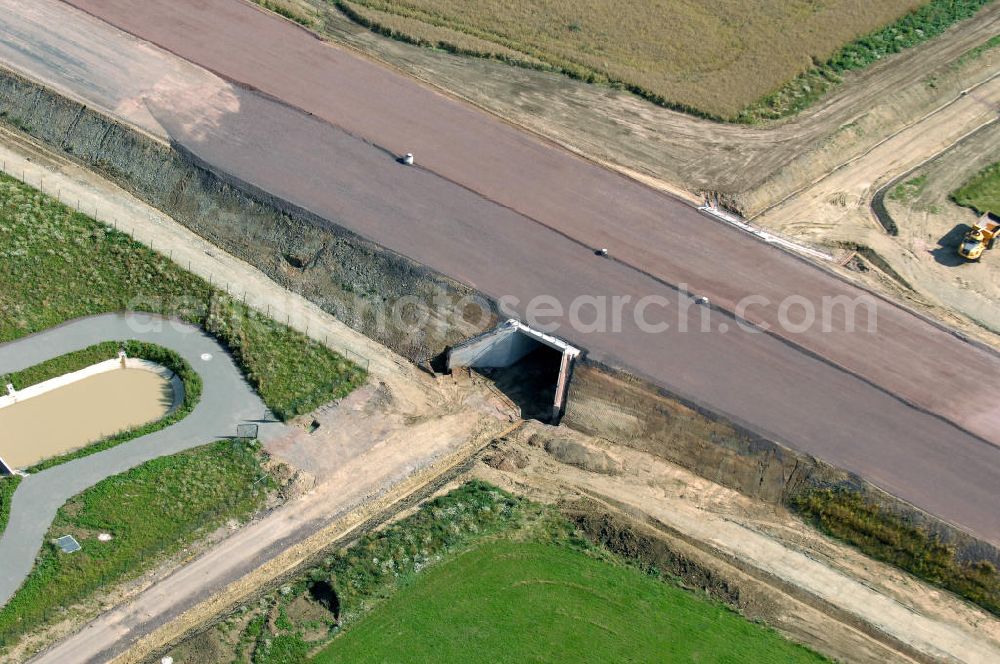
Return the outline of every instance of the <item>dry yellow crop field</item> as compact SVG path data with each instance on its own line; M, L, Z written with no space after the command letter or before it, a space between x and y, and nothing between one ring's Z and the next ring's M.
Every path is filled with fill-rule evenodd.
M373 24L437 44L447 42L443 30L489 42L537 59L585 79L616 82L673 105L728 119L832 54L844 44L890 23L924 4L926 0L656 0L410 0L344 0L338 4ZM434 33L421 34L421 23Z

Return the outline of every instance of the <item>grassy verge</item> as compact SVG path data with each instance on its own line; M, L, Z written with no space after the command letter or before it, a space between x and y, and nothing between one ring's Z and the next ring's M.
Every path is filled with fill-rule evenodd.
M160 419L135 428L119 432L71 452L44 460L27 469L27 473L36 473L72 460L94 454L134 439L168 427L186 417L199 401L202 389L201 378L182 357L170 350L153 344L131 340L127 341L109 341L57 357L21 371L10 374L6 377L18 390L117 356L118 349L124 349L129 357L145 359L156 363L169 369L180 378L184 386L184 397L182 403L171 413Z
M952 200L959 205L973 209L979 214L990 212L1000 215L1000 161L989 166L978 173L963 186L951 194Z
M163 558L232 519L243 520L262 506L273 482L262 467L262 456L256 445L225 440L177 455L160 458L103 481L67 502L59 511L46 539L71 534L82 544L82 551L64 555L48 540L24 584L0 612L0 646L9 646L29 631L66 615L65 609L85 599L101 587L136 577ZM105 543L97 538L103 532L113 537Z
M825 61L821 62L743 110L735 118L738 122L753 123L782 118L796 114L810 106L840 82L844 73L864 68L885 57L918 45L938 36L957 22L970 18L992 0L932 0L887 26L857 39L846 45Z
M260 314L121 232L104 225L7 176L0 176L0 282L5 285L0 291L0 343L40 331L74 318L113 311L138 310L182 318L207 330L231 351L245 375L274 413L285 419L302 414L321 404L350 392L365 380L365 371L309 338Z
M994 566L986 561L966 562L957 560L953 549L922 528L915 527L851 491L824 489L809 492L795 499L792 506L822 531L851 544L867 555L896 566L922 579L956 594L1000 616L1000 574Z
M116 357L122 342L109 341L59 356L25 369L5 375L0 377L0 382L9 382L18 390L61 376Z
M280 325L231 298L214 296L210 302L208 313L201 324L228 348L264 401L278 417L286 420L309 411L330 400L346 396L365 380L366 372L358 366L294 330Z
M11 501L14 493L21 480L20 476L13 476L11 477L0 477L0 536L4 531L9 520Z
M327 556L299 578L236 612L221 624L170 652L177 664L209 661L284 664L313 661L470 661L510 661L645 661L695 657L705 661L824 661L809 651L786 641L767 628L750 623L723 606L682 589L589 543L553 508L532 503L481 482L471 482L423 505L416 513Z

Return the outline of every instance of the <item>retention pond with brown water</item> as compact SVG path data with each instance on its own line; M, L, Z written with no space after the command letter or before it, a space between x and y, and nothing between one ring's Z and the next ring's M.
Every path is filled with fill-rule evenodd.
M98 373L0 408L0 455L12 468L26 468L48 458L70 452L119 432L158 420L169 412L175 401L173 385L166 375L142 368L127 368Z

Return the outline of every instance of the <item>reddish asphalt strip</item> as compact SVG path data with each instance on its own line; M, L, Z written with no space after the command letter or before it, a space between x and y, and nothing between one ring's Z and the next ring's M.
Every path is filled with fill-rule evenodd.
M771 302L753 309L755 319L777 325L780 302L791 293L819 309L824 297L858 297L863 293L797 259L704 218L685 204L589 163L352 54L321 43L298 28L236 0L176 0L170 3L70 0L74 4L213 71L271 95L281 103L241 89L231 109L208 120L192 94L150 108L174 140L220 172L258 187L495 297L514 296L523 304L542 293L566 303L582 296L664 297L663 316L677 318L679 295L670 285L683 284L725 309L753 293ZM795 346L772 336L720 328L733 320L719 311L710 311L711 332L650 334L628 319L620 333L584 333L564 324L558 332L599 359L628 369L773 438L854 471L923 508L1000 544L1000 511L995 509L1000 476L1000 451L987 441L1000 441L1000 409L981 409L980 393L1000 394L1000 360L899 308L879 302L877 333L811 330L785 334ZM414 152L416 168L396 164L392 154ZM610 247L613 261L594 257L594 247ZM124 50L119 67L128 72L130 57Z
M238 0L178 0L168 3L136 3L129 0L65 0L71 4L201 66L310 113L395 154L414 153L419 166L590 247L610 247L614 258L671 285L683 284L720 306L731 309L749 296L766 298L769 304L754 306L748 314L799 345L926 410L942 415L983 438L1000 444L1000 408L983 409L977 396L984 392L1000 394L1000 356L979 350L902 309L880 302L877 307L878 336L844 333L845 312L833 306L831 331L783 332L779 322L781 304L789 294L809 302L817 312L824 309L824 298L858 299L866 294L794 257L706 219L687 204L594 165L368 60L320 41L298 26ZM497 261L512 264L533 260L529 255L495 255ZM472 240L478 233L475 216L468 218ZM455 277L454 270L438 262L440 270ZM866 325L864 310L856 324Z
M595 256L593 250L421 168L404 167L378 148L289 108L247 92L240 93L240 112L210 126L200 126L157 108L158 120L197 158L249 183L467 283L496 298L509 297L519 317L527 317L526 305L541 292L566 303L580 297L662 297L666 305L649 309L649 323L678 321L681 299L676 291L622 263ZM572 324L568 312L545 320L559 325L555 333L588 350L595 359L627 369L765 435L864 476L901 497L1000 543L1000 513L990 508L1000 479L1000 450L933 415L912 408L890 394L772 336L744 331L726 313L695 306L690 330L645 331L625 309L620 332L585 332ZM701 312L707 313L708 331L700 331Z

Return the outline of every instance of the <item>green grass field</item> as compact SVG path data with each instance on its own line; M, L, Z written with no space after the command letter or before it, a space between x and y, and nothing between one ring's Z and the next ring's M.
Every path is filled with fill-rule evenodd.
M168 652L177 664L227 663L296 664L308 661L329 662L602 661L816 662L825 660L765 627L747 621L724 606L619 557L587 540L555 508L512 495L482 481L472 481L426 503L408 517L365 535L348 547L329 551L299 575L233 612L222 622Z
M502 3L468 2L464 0L332 0L351 20L390 37L437 48L557 70L575 78L625 88L659 104L719 119L757 122L799 112L839 82L842 72L862 68L884 57L934 37L959 20L968 18L990 0L827 0L764 0L752 2L669 0L577 0L518 0Z
M262 457L256 446L234 441L223 441L176 455L160 458L103 481L67 502L58 512L33 569L23 586L0 612L0 646L9 645L31 629L64 616L63 610L107 585L136 577L165 556L177 551L231 519L243 519L261 507L273 482L261 466ZM83 547L79 553L61 554L50 540L66 534L74 535ZM99 533L112 534L110 543L97 540ZM10 481L0 479L0 491Z
M626 566L610 564L565 547L541 543L494 541L483 545L427 572L345 633L312 661L320 663L430 661L442 663L474 660L496 662L649 662L653 661L774 662L817 662L825 660L720 606Z
M995 214L1000 214L1000 162L993 164L981 171L959 189L952 193L951 199L959 205L971 208L980 214L991 212Z
M365 380L365 371L331 350L249 308L126 235L100 223L7 176L0 176L0 284L0 343L40 331L73 318L112 311L139 310L176 316L203 327L230 349L242 370L274 413L284 420L306 412L332 399L344 396Z

